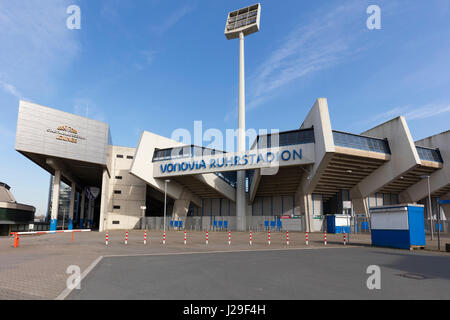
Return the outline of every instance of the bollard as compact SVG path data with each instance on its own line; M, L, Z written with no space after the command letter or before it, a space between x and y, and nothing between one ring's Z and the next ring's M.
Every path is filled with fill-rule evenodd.
M231 231L229 231L229 239L228 243L230 246L231 242Z
M344 245L346 245L346 237L345 232L343 236Z
M306 245L309 245L308 234L308 232L306 232Z
M270 245L271 244L271 240L270 231L268 233L268 244Z
M249 244L252 245L252 233L250 230Z
M147 230L145 230L144 235L144 244L146 244L147 240Z
M164 230L163 237L163 244L165 244L165 240L166 236L165 234L166 234Z
M125 240L125 244L127 244L128 236L128 231L126 231Z
M286 235L286 244L289 245L289 233L287 230Z
M327 245L327 240L326 231L324 234L324 245Z
M208 231L206 231L206 245L208 245Z
M186 230L184 233L184 243L186 246Z
M19 246L19 236L17 232L15 233L14 234L14 248L20 247Z
M71 232L71 244L73 242L74 236L74 232Z
M107 230L106 235L105 245L108 245L108 232Z

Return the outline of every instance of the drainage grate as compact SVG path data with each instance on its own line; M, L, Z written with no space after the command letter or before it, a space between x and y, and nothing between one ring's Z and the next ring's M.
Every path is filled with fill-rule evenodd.
M426 279L426 276L425 276L421 274L407 273L405 274L399 274L397 275L405 278L407 278L417 280L421 280Z

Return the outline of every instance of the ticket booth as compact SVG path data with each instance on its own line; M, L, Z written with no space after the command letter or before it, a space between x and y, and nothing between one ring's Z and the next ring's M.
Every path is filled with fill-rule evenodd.
M377 246L398 248L405 249L411 249L414 247L423 247L426 245L424 219L424 205L403 205L376 207L370 209L371 221L371 235L372 245Z

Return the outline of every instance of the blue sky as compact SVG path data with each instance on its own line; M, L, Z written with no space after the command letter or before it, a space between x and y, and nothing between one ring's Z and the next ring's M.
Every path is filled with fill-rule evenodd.
M142 129L170 137L173 130L181 127L193 131L193 120L203 120L203 129L214 128L221 130L235 128L237 121L238 40L227 41L223 33L227 11L250 5L255 1L219 0L210 1L114 0L26 0L22 1L0 0L0 180L9 184L18 201L36 206L38 215L46 211L49 175L13 149L19 98L110 123L114 144L135 147ZM286 130L298 128L317 97L327 97L334 129L358 133L399 115L406 117L414 139L420 139L449 129L450 103L450 4L448 0L410 1L344 1L262 0L261 31L246 38L246 75L247 127ZM366 29L367 7L376 3L381 9L381 30ZM67 7L74 4L81 8L81 30L66 29Z

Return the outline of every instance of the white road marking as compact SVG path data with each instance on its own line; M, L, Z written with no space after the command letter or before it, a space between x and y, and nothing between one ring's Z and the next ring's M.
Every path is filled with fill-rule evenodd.
M82 281L88 274L103 258L103 256L100 256L94 260L83 272L81 275L81 279L80 283L81 285ZM56 300L63 300L71 293L73 289L70 289L66 287L55 299Z

